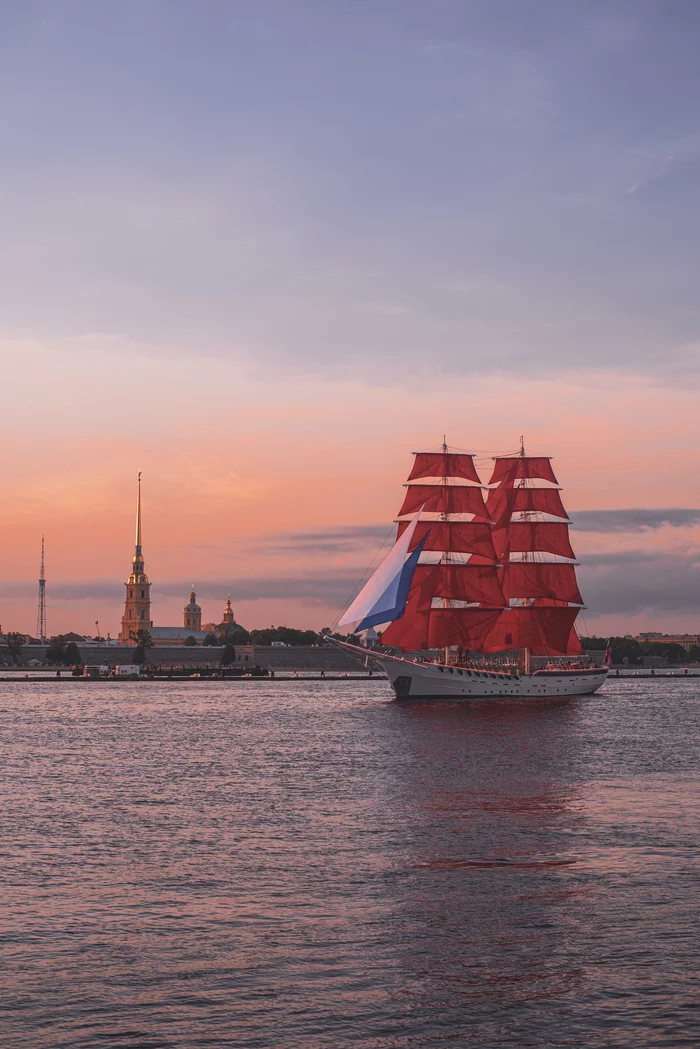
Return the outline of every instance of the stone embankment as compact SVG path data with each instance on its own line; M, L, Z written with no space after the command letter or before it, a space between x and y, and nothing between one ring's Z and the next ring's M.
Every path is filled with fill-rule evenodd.
M357 671L363 668L366 653L359 649L357 658L331 645L323 646L241 646L236 648L236 665L243 667L256 665L277 670ZM148 649L148 662L157 666L197 664L220 665L223 648L215 646L165 646ZM127 646L107 646L79 646L82 664L96 664L114 666L132 663L134 648ZM47 645L27 645L22 649L21 664L23 668L30 666L32 660L38 660L44 664ZM7 649L0 645L0 665L11 666L12 660Z

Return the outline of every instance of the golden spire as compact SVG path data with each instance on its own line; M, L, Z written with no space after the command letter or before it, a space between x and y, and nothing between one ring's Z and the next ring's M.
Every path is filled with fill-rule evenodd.
M143 578L138 581L147 581L144 574L144 561L142 553L141 514L141 471L138 471L138 478L137 511L136 516L136 536L135 553L132 560L134 568L133 571L140 574Z
M141 470L138 473L138 486L137 505L136 528L136 553L141 555Z

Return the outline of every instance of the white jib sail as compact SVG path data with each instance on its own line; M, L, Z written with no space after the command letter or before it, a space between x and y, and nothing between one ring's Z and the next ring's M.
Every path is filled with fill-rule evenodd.
M385 609L389 612L395 605L402 572L408 552L422 510L422 506L401 537L392 548L338 622L338 627L359 623L371 613L375 614Z

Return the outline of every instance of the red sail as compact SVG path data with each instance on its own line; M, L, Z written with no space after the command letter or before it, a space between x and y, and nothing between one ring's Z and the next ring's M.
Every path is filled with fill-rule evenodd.
M428 649L428 635L430 611L419 611L409 601L403 616L389 624L381 634L381 643L405 651L413 651Z
M424 649L428 647L428 632L432 598L432 579L426 575L416 577L415 572L405 610L402 617L390 623L381 634L382 644L397 647L405 651Z
M511 513L527 511L542 513L561 518L567 519L568 515L563 506L559 490L552 488L518 488L512 489L507 487L490 490L486 503L490 518L498 525L507 523Z
M570 564L534 562L511 562L504 567L503 588L507 598L546 598L583 605L583 600L578 587L574 566Z
M537 457L519 456L517 457L500 457L496 459L492 476L489 482L490 485L498 483L512 483L515 479L534 478L546 480L558 484L557 480L553 472L549 458L545 457Z
M519 490L512 488L499 488L490 490L486 502L488 515L497 529L503 529L509 524L513 513L516 499Z
M433 478L452 477L474 481L477 485L481 483L476 471L473 460L473 456L465 454L447 453L426 453L420 452L415 454L415 461L408 479L409 481L428 477Z
M470 602L478 602L488 605L502 607L507 604L498 577L498 569L493 565L451 564L419 564L414 573L413 585L421 587L425 584L432 596Z
M403 505L398 516L402 516L416 511L423 506L426 512L473 514L483 518L489 518L481 488L463 485L458 486L446 485L408 485Z
M585 654L585 651L577 634L575 627L572 626L569 637L566 655L575 655L580 656Z
M492 563L496 561L496 554L493 543L491 525L479 522L456 522L434 521L430 522L421 520L417 525L411 543L410 550L414 549L429 530L429 534L424 549L428 551L434 551L477 554ZM401 535L410 522L401 520L398 525L397 540Z
M462 608L432 609L427 611L421 611L409 604L403 617L391 623L381 635L382 644L399 648L403 651L408 651L457 645L468 650L481 651L487 637L494 627L501 613L498 609Z
M575 555L570 543L567 524L559 523L524 522L512 522L508 529L508 545L511 552L548 552L552 554L574 560Z
M489 633L483 649L484 653L492 653L506 650L527 648L535 655L566 655L580 654L580 644L576 647L578 640L573 629L574 622L579 610L575 608L532 606L534 607L508 609L501 613L498 621Z
M487 637L494 628L501 614L499 610L473 608L448 608L444 609L432 609L429 617L428 648L441 648L447 646L458 646L468 650L482 651Z

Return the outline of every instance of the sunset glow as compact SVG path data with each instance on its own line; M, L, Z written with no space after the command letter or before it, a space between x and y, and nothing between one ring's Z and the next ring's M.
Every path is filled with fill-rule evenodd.
M577 512L694 509L697 448L697 300L688 275L699 252L691 174L697 151L686 131L692 113L679 101L671 131L644 98L669 89L663 47L648 53L652 71L638 57L663 31L682 49L678 26L620 20L582 9L547 47L485 7L438 4L427 23L420 5L368 7L327 22L321 5L313 45L286 5L271 2L258 19L252 7L214 3L204 20L187 4L163 22L161 4L138 8L137 30L123 9L28 7L6 26L6 72L32 87L20 93L1 175L5 301L2 323L4 441L0 621L4 629L34 630L40 538L46 534L48 630L117 631L131 555L136 473L144 475L144 545L157 623L178 622L193 580L207 618L219 616L229 589L241 624L321 627L335 618L390 532L413 450L451 445L487 456L516 449L522 432L529 452L552 455L575 526ZM647 628L696 630L700 521L671 516L645 520L588 516L573 536L587 611L581 627L604 634ZM584 102L565 55L598 70ZM185 56L207 53L195 75ZM615 82L617 109L607 105L605 89Z

